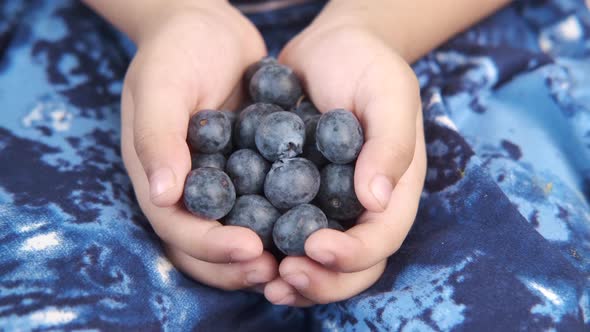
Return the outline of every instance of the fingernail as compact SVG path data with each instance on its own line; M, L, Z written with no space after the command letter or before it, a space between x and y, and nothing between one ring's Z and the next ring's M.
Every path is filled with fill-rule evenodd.
M294 287L298 289L303 289L307 288L309 284L309 280L307 276L305 274L301 273L294 273L296 274L289 275L284 277L285 281Z
M370 188L372 193L381 206L384 210L386 209L390 199L393 190L393 186L389 179L383 175L379 174L372 179L370 184Z
M157 197L164 193L173 187L175 183L175 177L173 171L169 168L161 168L153 172L149 179L150 187L150 193L152 198Z
M329 265L333 264L335 260L335 256L331 253L326 251L321 251L317 252L313 252L308 255L314 260L318 262L323 265Z
M253 284L259 284L263 283L267 281L267 278L261 273L255 270L247 273L246 278L247 283L252 285Z
M276 303L278 305L290 305L294 303L295 301L295 296L291 294L289 295L288 295L281 300Z

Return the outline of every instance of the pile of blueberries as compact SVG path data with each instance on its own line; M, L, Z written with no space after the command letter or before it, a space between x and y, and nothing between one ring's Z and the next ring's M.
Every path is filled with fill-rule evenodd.
M363 131L355 115L347 110L335 109L322 114L309 102L305 101L300 81L290 68L279 63L273 58L267 57L249 67L244 76L253 103L238 113L229 111L201 110L191 117L188 130L188 142L192 150L192 171L188 174L184 189L184 204L190 212L202 218L220 220L226 225L247 227L258 234L266 250L272 250L274 246L286 255L304 255L304 241L314 232L325 227L343 231L365 210L356 197L354 186L354 163L363 145Z

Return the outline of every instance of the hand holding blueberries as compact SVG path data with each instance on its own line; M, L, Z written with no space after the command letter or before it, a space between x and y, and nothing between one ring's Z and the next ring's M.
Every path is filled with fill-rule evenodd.
M302 81L306 93L322 113L336 109L350 110L362 124L365 142L354 165L340 165L332 163L347 156L343 151L323 151L332 162L321 169L321 182L317 204L325 214L330 214L334 203L347 207L327 217L334 219L350 217L363 208L354 202L359 202L367 209L357 220L355 226L343 233L326 227L315 232L305 242L305 256L287 257L281 261L279 268L280 277L265 286L265 296L273 303L301 306L345 300L370 287L382 274L388 257L399 248L414 221L426 171L426 157L423 133L419 89L416 77L406 61L364 25L353 20L345 22L325 11L305 30L287 45L278 60L294 69ZM321 150L324 142L334 138L336 134L315 138L317 147ZM336 203L324 198L338 192L339 199ZM327 118L319 121L318 127L329 126L331 122ZM354 178L351 182L349 175L354 169ZM355 134L349 131L345 136L349 138ZM304 147L304 157L308 156Z
M184 206L182 198L185 180L191 168L191 156L186 139L187 133L209 119L200 119L195 123L189 122L190 116L203 109L236 109L241 98L243 71L266 54L265 45L258 31L241 13L225 1L190 1L176 0L155 8L142 2L117 2L117 6L139 6L131 9L138 14L135 18L142 21L124 29L136 42L138 49L126 76L122 98L122 155L140 206L157 234L162 239L168 256L177 267L196 280L213 287L235 290L263 284L277 277L278 266L274 257L263 249L259 236L244 227L222 226L219 222L195 217ZM215 152L225 141L199 141L208 155L194 155L192 163L219 168L206 169L206 176L214 181L228 180L219 169L225 169L226 158L223 151ZM231 181L225 181L228 187L221 193L208 193L203 196L204 202L216 202L220 195L231 198ZM229 130L230 126L223 117L216 116L211 131ZM213 218L228 212L222 207L209 216ZM230 123L234 121L232 113L225 113Z
M374 34L360 26L333 24L321 17L286 46L279 59L280 66L269 58L250 68L265 55L264 44L255 28L240 14L223 2L203 8L189 2L182 10L170 11L138 38L139 51L127 74L122 100L123 156L142 209L165 244L168 255L174 264L192 277L206 284L223 289L237 289L257 286L272 303L301 306L337 301L351 297L371 286L383 272L387 258L397 250L412 225L423 183L426 166L418 84L409 65ZM248 91L254 102L236 117L211 110L236 109L244 91ZM270 250L274 242L285 254L298 255L284 258L279 265ZM341 220L356 219L356 225L344 232L338 230ZM192 162L195 169L190 174L191 158L187 138L193 150ZM316 114L314 104L324 116ZM304 93L309 99L299 100Z

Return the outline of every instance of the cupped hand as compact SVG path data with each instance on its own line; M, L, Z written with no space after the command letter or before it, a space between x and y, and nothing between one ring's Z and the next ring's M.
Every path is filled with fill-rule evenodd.
M185 179L191 167L190 153L186 141L188 123L191 115L202 109L234 108L241 95L241 76L248 65L257 61L266 54L265 44L255 27L225 1L174 1L152 11L153 15L144 19L137 39L138 51L131 64L125 79L122 98L122 155L141 208L159 237L163 240L169 257L176 266L196 280L221 289L238 289L263 284L277 276L277 261L268 253L263 251L262 243L255 233L245 228L220 225L218 221L200 219L190 214L180 203Z
M367 210L359 219L356 226L344 233L329 229L320 230L308 238L305 245L306 257L288 257L279 264L279 277L266 285L265 295L272 303L300 306L339 301L352 297L374 284L384 271L387 258L397 250L405 238L415 218L426 172L426 160L419 87L416 77L407 62L368 29L356 24L324 24L315 22L287 45L278 60L293 68L302 81L309 96L321 112L337 108L345 108L355 113L364 129L365 143L356 162L355 175L355 190L360 201Z

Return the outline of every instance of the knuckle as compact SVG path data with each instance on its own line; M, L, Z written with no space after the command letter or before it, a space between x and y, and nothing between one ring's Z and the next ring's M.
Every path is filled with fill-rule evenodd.
M341 267L341 272L350 273L360 272L365 270L381 260L380 250L384 245L378 241L368 241L359 236L360 237L356 237L357 243L349 252L349 253L342 262ZM386 230L382 230L383 233Z
M402 143L403 142L399 142L391 146L390 150L391 148L392 153L396 158L396 160L401 161L407 162L408 165L413 158L415 150L415 145L412 139L410 143L410 141Z
M186 139L181 133L171 132L159 132L151 128L136 127L134 131L134 139L133 141L136 154L142 158L148 158L158 150L160 150L166 147L177 147L185 145L186 147Z
M152 131L144 129L136 128L134 132L134 147L137 155L141 157L142 156L146 156L149 154L151 146L152 146L151 142L157 141L156 139L158 135Z
M221 247L204 238L198 243L191 243L192 251L194 256L198 259L211 263L231 263L231 254L229 250L225 247Z
M341 255L340 259L339 270L346 273L349 272L356 272L356 270L358 270L359 261L357 255L353 252L351 252L347 251L347 252L342 255Z
M395 137L383 137L379 138L375 137L367 141L367 144L371 144L371 148L375 151L380 151L382 155L388 156L388 159L395 161L396 165L403 163L405 166L409 165L414 156L415 150L415 140L406 140L402 142L399 138Z

